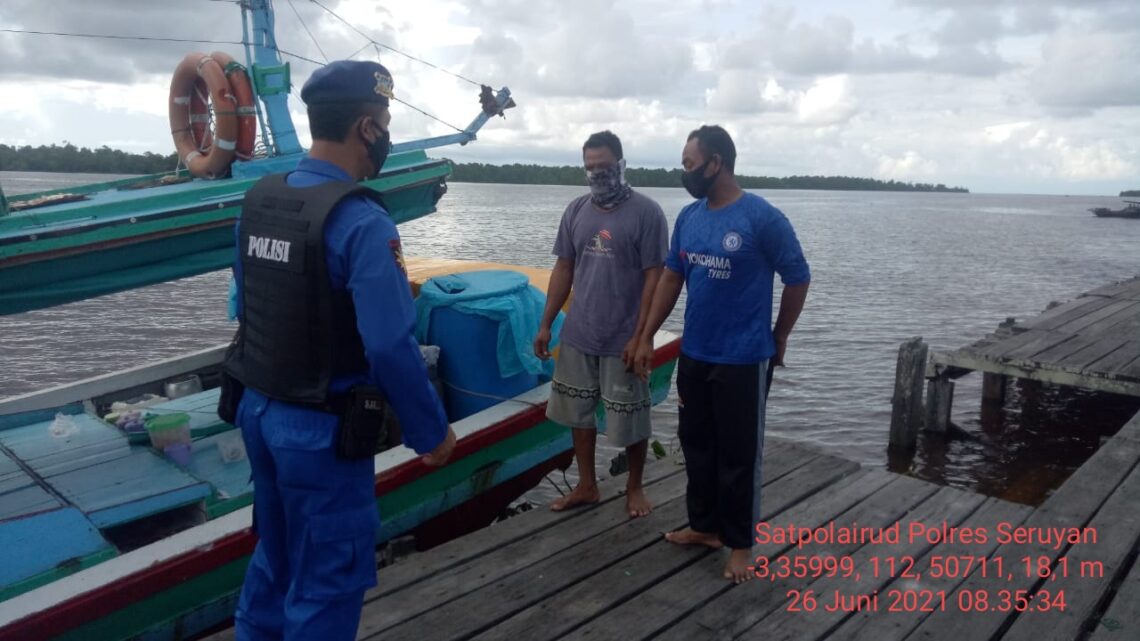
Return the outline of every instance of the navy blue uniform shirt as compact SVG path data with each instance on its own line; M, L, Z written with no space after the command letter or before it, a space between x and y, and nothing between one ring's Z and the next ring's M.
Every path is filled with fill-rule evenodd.
M346 290L351 294L369 368L369 376L337 377L330 382L330 392L343 392L357 384L369 382L382 390L401 421L404 444L420 454L430 452L444 440L449 427L444 409L430 380L418 345L414 337L415 308L402 259L399 235L393 221L377 203L364 197L354 196L343 200L327 218L324 235L327 267L333 290ZM332 163L306 157L286 179L290 186L307 187L335 180L353 182L345 171ZM241 259L234 266L238 308L241 309Z

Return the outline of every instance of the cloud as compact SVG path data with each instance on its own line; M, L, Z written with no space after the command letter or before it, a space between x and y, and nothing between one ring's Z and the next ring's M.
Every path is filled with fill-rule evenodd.
M909 149L899 157L880 156L877 169L878 176L885 179L908 180L926 177L936 176L939 170L938 163L922 157L918 152Z
M795 21L795 9L764 6L758 19L758 26L747 35L734 37L720 47L719 69L771 69L784 74L805 77L853 73L857 74L923 72L962 76L995 76L1015 68L1014 64L1005 60L991 42L1005 31L1000 17L996 12L966 13L955 12L933 38L929 52L919 52L911 42L918 39L911 34L905 34L893 42L880 42L865 36L856 43L855 26L851 19L843 16L827 15L816 24Z
M1073 29L1068 29L1046 40L1041 49L1042 57L1039 65L1028 77L1030 95L1046 108L1065 115L1081 115L1103 107L1140 105L1140 41L1135 34L1121 33L1099 33Z
M506 64L513 73L511 82L529 94L562 97L610 98L658 95L674 92L693 68L694 50L670 35L643 29L625 5L606 0L585 0L574 2L535 0L522 9L530 18L496 19L514 13L512 2L504 5L476 1L471 10L471 17L482 32L481 48L465 68L473 73L489 73L498 67L491 59L506 49L514 56ZM541 28L534 26L535 17L543 18Z
M850 78L844 75L828 76L816 79L809 85L800 90L785 88L772 76L765 77L755 71L731 69L718 74L717 87L706 91L706 101L710 109L719 114L755 116L766 113L786 113L795 115L795 123L817 126L826 126L847 122L858 110L857 101L852 94Z

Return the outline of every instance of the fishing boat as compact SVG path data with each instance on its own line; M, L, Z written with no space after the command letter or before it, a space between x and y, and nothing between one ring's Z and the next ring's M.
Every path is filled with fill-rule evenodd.
M224 344L189 354L0 401L0 595L0 641L35 639L185 639L213 629L230 619L256 537L251 530L252 488L239 434L215 414ZM0 315L38 309L228 267L233 259L233 223L245 190L262 175L291 169L303 153L287 116L288 70L277 55L269 0L242 1L249 74L266 154L233 164L214 177L193 177L177 172L28 195L9 196L10 213L0 219ZM531 386L493 399L486 406L452 422L458 438L453 458L442 468L429 468L411 451L399 446L376 455L375 497L382 523L377 545L409 534L424 548L490 524L510 504L552 470L568 467L573 454L569 430L544 419L549 379L537 376ZM428 158L425 148L469 142L488 119L511 105L509 90L481 91L482 110L464 133L396 145L379 178L366 184L380 191L398 223L431 213L445 190L450 163ZM467 261L409 258L407 266L413 292L441 278L509 270L523 275L529 285L545 292L549 271ZM192 440L185 459L157 450L151 438L132 431L122 418L143 412L157 423L175 416ZM650 383L655 403L665 399L679 351L679 336L659 331Z
M1124 208L1115 210L1105 207L1090 208L1089 211L1098 217L1109 218L1119 218L1140 219L1140 201L1130 201L1126 200Z

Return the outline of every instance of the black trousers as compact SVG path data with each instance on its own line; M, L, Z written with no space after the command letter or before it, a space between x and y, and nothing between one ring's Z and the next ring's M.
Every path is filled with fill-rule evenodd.
M688 481L686 497L690 527L699 532L717 534L725 545L735 550L752 547L754 529L760 518L761 461L763 445L765 406L770 376L768 361L745 365L726 365L695 360L682 354L678 364L677 387L680 403L678 432L686 462Z

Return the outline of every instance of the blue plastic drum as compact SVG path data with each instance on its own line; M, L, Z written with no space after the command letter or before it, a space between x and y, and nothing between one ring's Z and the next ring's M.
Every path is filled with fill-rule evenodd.
M509 353L515 344L529 344L537 325L519 343L516 333L519 319L513 316L528 308L525 303L531 295L528 277L516 272L496 270L462 273L433 278L423 285L417 305L421 315L430 314L425 335L420 340L440 347L439 373L444 385L444 401L449 420L454 422L536 387L539 383L538 375L525 370L506 376L502 375L504 350Z

